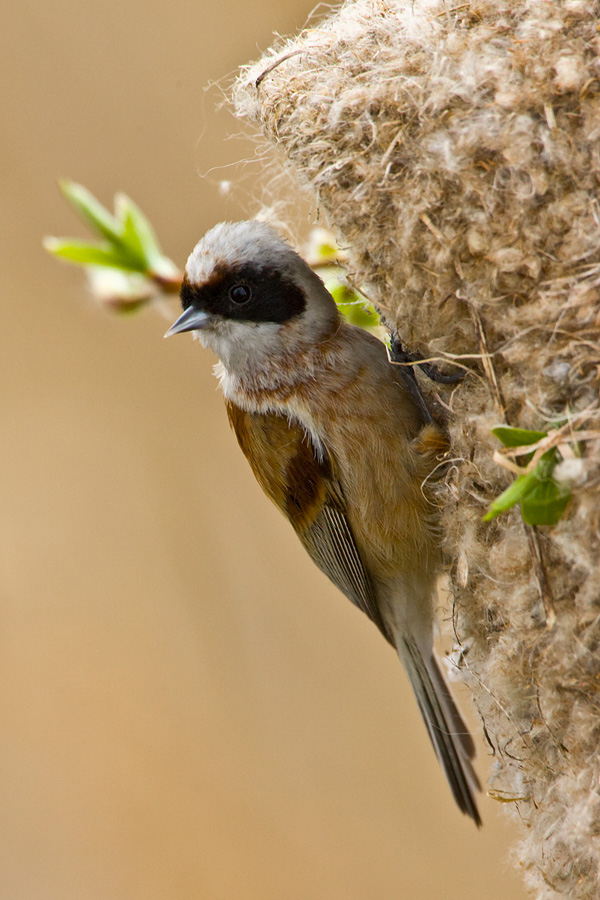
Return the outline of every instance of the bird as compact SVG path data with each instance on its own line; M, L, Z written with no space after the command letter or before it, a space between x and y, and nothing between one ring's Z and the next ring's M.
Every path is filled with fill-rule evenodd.
M439 511L430 486L448 448L448 439L417 394L407 369L391 363L384 343L372 334L345 322L319 275L270 225L255 220L218 223L201 238L187 260L180 295L183 311L164 336L191 332L220 359L214 369L224 396L229 423L260 487L287 518L314 563L374 624L395 649L411 683L427 732L459 809L481 826L475 795L480 787L473 765L475 745L443 676L433 645L434 597L441 564Z

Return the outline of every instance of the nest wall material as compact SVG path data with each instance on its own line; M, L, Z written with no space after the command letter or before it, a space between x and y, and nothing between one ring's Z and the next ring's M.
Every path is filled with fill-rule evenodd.
M411 349L443 360L459 355L470 372L458 388L439 391L446 407L454 460L444 486L445 549L453 574L456 632L463 645L460 667L481 713L494 758L491 788L525 826L517 856L538 897L600 897L600 571L599 437L600 315L600 58L599 3L588 0L502 2L498 0L446 3L435 0L356 0L292 42L280 43L240 76L233 93L238 115L260 123L267 140L282 151L284 170L305 189L351 255L355 281L368 284L377 304ZM489 524L481 521L490 501L508 485L507 474L492 458L498 445L489 429L500 422L541 430L555 417L568 417L571 431L583 428L582 455L564 464L574 482L574 497L559 525L529 534L517 510Z

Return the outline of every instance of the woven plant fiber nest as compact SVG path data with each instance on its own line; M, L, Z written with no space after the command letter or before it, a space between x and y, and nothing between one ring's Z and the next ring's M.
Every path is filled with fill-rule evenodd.
M451 461L443 486L444 549L452 576L455 631L463 650L456 657L464 681L470 685L494 754L491 788L523 827L516 854L537 897L600 897L600 464L600 205L600 4L591 0L443 2L439 0L355 0L290 42L281 42L240 76L233 91L237 114L260 124L267 141L278 148L286 175L302 187L350 255L354 281L363 284L410 350L468 371L459 387L437 389L452 442ZM499 446L489 429L498 423L553 432L563 460L556 474L572 486L573 497L558 525L533 530L524 525L518 508L489 523L481 518L513 477L493 457Z

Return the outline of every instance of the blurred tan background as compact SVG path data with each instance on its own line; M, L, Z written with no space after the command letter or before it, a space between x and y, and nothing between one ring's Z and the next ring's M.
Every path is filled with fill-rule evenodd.
M212 359L187 337L162 341L165 323L155 311L131 318L117 318L93 305L79 272L51 261L40 247L42 234L86 234L55 188L58 175L80 180L108 204L117 188L127 191L155 222L167 253L181 265L201 233L220 219L252 215L258 163L218 168L255 155L252 143L227 138L241 129L228 112L216 112L219 90L204 91L208 81L223 78L271 44L273 31L288 33L303 24L314 0L190 2L22 2L5 8L2 66L1 364L3 436L0 446L0 896L5 900L385 900L389 898L521 898L520 880L506 861L511 834L493 801L481 799L485 826L480 833L457 811L431 751L398 661L373 628L313 567L288 527L257 488L229 430L211 370ZM478 762L484 776L491 763L482 744ZM218 192L221 179L234 181L227 199Z

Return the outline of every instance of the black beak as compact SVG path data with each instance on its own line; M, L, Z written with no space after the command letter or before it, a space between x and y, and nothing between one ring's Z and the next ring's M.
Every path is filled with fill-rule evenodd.
M212 318L210 314L203 311L193 306L188 306L181 315L168 330L164 336L166 338L175 334L180 333L203 329L207 326Z

